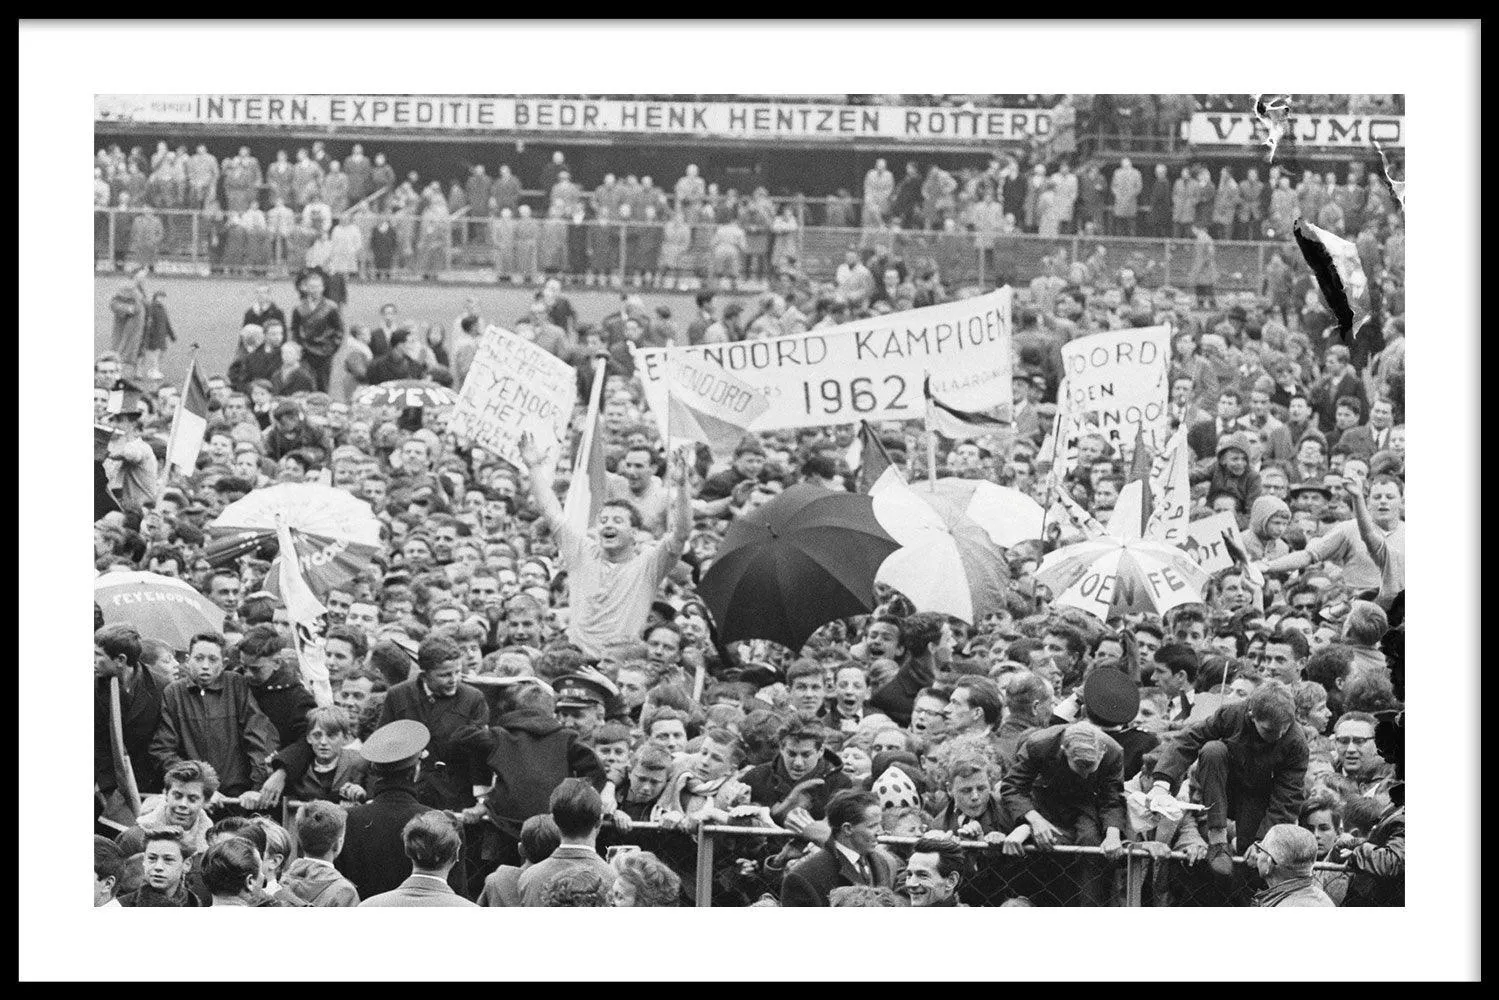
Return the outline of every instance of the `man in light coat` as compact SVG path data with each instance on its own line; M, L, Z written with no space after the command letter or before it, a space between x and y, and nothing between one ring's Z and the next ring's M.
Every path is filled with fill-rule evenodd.
M1140 171L1133 167L1129 158L1123 158L1111 179L1113 231L1115 235L1136 235L1136 219L1139 209L1138 199L1143 190L1143 181Z
M405 852L412 863L412 874L395 889L372 896L360 903L360 907L446 907L453 908L476 907L475 903L457 894L448 884L448 876L457 861L462 842L457 826L447 814L437 810L431 810L412 817L401 831Z

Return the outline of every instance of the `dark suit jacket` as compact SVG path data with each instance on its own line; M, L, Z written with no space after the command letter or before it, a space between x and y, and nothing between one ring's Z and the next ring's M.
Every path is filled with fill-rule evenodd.
M785 907L827 907L831 890L839 887L863 884L854 866L835 847L823 847L787 870L783 881L781 903ZM873 886L887 888L893 887L894 871L888 859L877 852L866 857Z
M429 729L430 737L418 789L420 800L435 808L460 809L473 805L470 770L455 760L454 736L467 726L486 726L489 718L488 705L482 692L470 685L460 683L455 695L438 699L429 694L420 676L400 683L389 689L378 724L382 726L399 719L409 719L421 722ZM362 889L360 898L367 898Z
M1117 742L1105 734L1101 763L1087 778L1079 777L1068 764L1062 750L1061 741L1065 724L1034 731L1022 741L1013 766L1004 776L1001 785L1001 803L1011 828L1025 822L1025 815L1033 809L1063 830L1075 830L1080 819L1096 818L1100 834L1111 826L1127 833L1122 780L1123 751Z
M380 788L368 802L349 811L347 816L345 842L341 853L335 862L335 867L354 884L362 900L397 889L411 872L411 863L405 854L402 833L406 823L416 816L429 811L430 807L419 802L409 784ZM450 886L459 875L450 876Z
M132 766L138 790L142 793L161 791L162 786L161 770L150 752L150 745L161 718L161 689L151 672L141 667L132 693L125 695L122 687L121 710L125 749ZM111 743L110 699L108 681L96 680L95 707L95 780L101 791L107 795L117 787Z

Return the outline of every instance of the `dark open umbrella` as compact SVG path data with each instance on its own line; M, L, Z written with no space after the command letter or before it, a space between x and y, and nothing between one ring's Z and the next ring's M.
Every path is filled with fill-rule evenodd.
M831 620L869 612L875 603L873 589L875 574L886 557L900 546L875 520L871 497L804 484L793 487L765 506L733 523L698 588L726 643L749 638L769 639L797 651L817 628Z

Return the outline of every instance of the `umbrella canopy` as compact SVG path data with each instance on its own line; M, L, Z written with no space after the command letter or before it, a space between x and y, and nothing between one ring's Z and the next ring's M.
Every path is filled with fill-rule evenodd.
M225 613L187 583L177 579L147 572L128 571L103 574L95 580L94 599L101 609L106 624L127 623L136 626L143 638L157 639L176 649L185 649L190 638L199 632L222 632Z
M437 408L456 404L460 395L454 390L429 381L408 379L391 381L363 387L354 393L352 400L356 405L371 406L393 406L399 408Z
M792 487L770 503L732 524L713 563L700 582L699 593L713 615L723 642L762 637L798 651L812 632L829 621L870 611L875 602L873 586L877 569L899 546L874 517L872 498L805 484Z
M928 496L934 493L957 506L963 515L987 533L996 546L1010 547L1024 541L1041 539L1045 511L1034 499L1020 491L983 480L956 478L943 478L930 485L924 483L911 488L921 495Z
M1046 556L1037 572L1037 581L1051 589L1055 603L1078 608L1106 622L1112 613L1150 612L1160 614L1180 604L1202 602L1209 577L1185 551L1173 545L1104 535L1061 548Z
M274 535L279 515L291 527L303 532L379 546L380 542L380 525L368 503L341 489L312 483L284 483L256 490L227 506L209 526L219 536L258 529Z
M924 486L911 486L891 477L879 482L872 494L875 519L903 546L884 560L876 579L902 592L918 610L944 613L972 624L1004 606L1008 572L1003 549L971 514L974 490L943 489L944 484L977 483L965 480L938 480L935 493Z

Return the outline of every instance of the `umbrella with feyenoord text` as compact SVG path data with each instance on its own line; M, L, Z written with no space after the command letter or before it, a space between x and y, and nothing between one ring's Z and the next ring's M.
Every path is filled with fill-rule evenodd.
M1121 538L1104 535L1061 548L1045 556L1035 577L1052 591L1054 604L1078 608L1106 622L1113 615L1142 612L1160 614L1181 604L1202 602L1209 577L1186 552L1176 546L1134 538Z
M177 650L187 649L188 640L197 633L222 631L225 615L222 610L184 581L148 572L127 571L106 573L95 580L94 600L101 610L106 624L127 623L135 626L143 638L160 640Z
M362 406L391 406L402 409L411 408L435 408L456 405L460 394L452 389L429 381L408 379L388 382L363 387L354 393L352 403Z
M871 497L802 484L790 488L768 504L732 523L713 563L702 579L698 591L716 621L722 642L766 638L798 651L815 630L829 621L868 612L874 606L874 578L882 562L900 546L875 519Z

